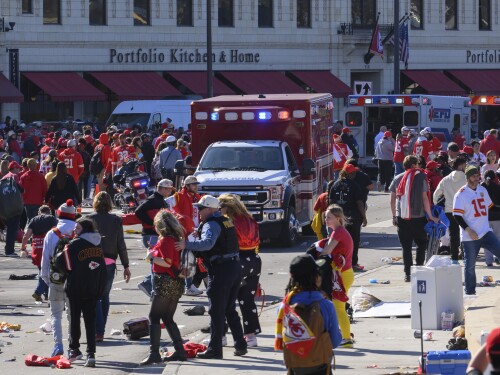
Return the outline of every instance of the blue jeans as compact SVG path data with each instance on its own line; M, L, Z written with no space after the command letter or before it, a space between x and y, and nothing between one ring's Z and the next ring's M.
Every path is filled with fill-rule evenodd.
M35 292L38 296L42 296L43 295L47 296L48 294L49 287L48 286L40 276L40 272L39 273L39 275L37 287L36 286ZM39 270L40 271L40 268Z
M500 242L492 231L489 231L480 239L473 241L463 241L462 245L464 252L464 269L465 291L466 294L471 295L475 294L476 282L476 278L475 267L478 254L481 247L487 249L495 255L500 257Z
M405 172L402 162L396 162L394 163L395 171L394 175L397 175L402 173Z
M109 311L110 303L109 297L113 282L115 274L116 268L116 264L111 264L106 266L107 276L106 286L101 300L97 300L96 307L96 335L104 335Z

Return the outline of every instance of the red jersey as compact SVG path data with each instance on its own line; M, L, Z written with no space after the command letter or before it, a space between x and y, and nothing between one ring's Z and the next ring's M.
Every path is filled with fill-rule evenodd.
M167 137L168 137L168 134L162 133L161 135L157 137L153 145L155 150L157 149L160 143L165 142Z
M409 138L405 137L402 137L395 141L394 159L393 157L394 162L402 163L406 155L407 147L408 149Z
M198 209L192 204L199 201L201 197L198 193L194 194L188 191L187 187L183 187L180 192L177 192L173 195L167 198L166 200L172 210L186 218L186 230L190 233L194 228L198 226L199 222L198 213Z
M255 250L257 253L260 242L258 225L253 218L245 216L237 216L233 218L233 223L237 234L240 251L251 250Z
M465 144L465 136L461 134L456 134L453 138L453 142L455 142L458 146L460 150L462 150Z
M436 155L441 149L442 151L442 145L439 139L435 137L433 137L432 141L430 141L432 145L432 150Z
M334 155L334 162L333 167L334 167L334 171L341 170L345 164L346 160L352 156L352 152L346 144L342 143L334 143L333 148L334 146L334 154L335 156L335 150L338 154L337 160Z
M415 143L413 153L418 156L422 155L427 162L433 154L433 151L431 142L425 139L426 140L420 140L420 139Z
M336 240L338 243L334 249L331 254L333 259L335 255L342 255L345 259L345 263L341 270L342 272L348 270L352 268L353 245L353 241L351 236L345 227L341 226L332 232L330 236L330 239Z
M152 253L153 256L162 258L165 262L171 265L171 267L163 267L159 265L153 263L152 269L154 273L167 274L175 278L174 270L178 270L180 262L180 252L175 249L175 244L176 240L170 236L165 237L161 237L153 248Z
M135 149L133 146L129 145L126 145L122 146L118 146L114 148L113 149L111 153L111 162L112 170L116 171L118 169L122 166L123 163L127 161L130 157L134 157L135 153Z
M67 172L69 174L73 177L76 183L78 184L79 179L84 170L84 165L83 160L81 154L77 152L71 148L66 148L58 157L58 159L66 164Z
M41 161L45 160L45 159L48 155L50 151L51 149L52 151L52 147L45 145L40 150L40 159Z
M313 210L316 212L324 213L326 210L328 206L328 195L326 192L319 195L313 207Z

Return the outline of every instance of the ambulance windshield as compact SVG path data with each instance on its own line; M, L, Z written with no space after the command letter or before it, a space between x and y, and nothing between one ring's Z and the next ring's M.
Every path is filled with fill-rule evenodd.
M200 163L199 170L215 170L219 171L228 170L253 170L257 171L276 170L284 170L284 163L281 148L277 147L251 147L212 147L207 150Z

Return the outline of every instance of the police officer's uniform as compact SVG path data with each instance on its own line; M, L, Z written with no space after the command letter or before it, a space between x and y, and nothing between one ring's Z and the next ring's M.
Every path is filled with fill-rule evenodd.
M225 319L228 324L234 339L235 355L244 355L247 351L247 344L244 338L241 322L236 309L236 300L242 277L242 270L239 258L239 249L236 231L231 220L216 212L201 224L198 230L198 238L194 241L186 242L186 249L191 250L204 259L208 272L208 283L207 294L209 298L209 314L211 318L211 336L207 351L198 355L199 358L222 358L222 339Z

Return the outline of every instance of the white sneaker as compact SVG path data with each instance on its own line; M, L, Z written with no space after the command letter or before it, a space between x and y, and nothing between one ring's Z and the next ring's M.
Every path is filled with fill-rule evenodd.
M257 341L257 337L255 335L248 337L249 336L245 336L245 339L247 343L247 347L256 347L258 346Z
M227 346L227 338L224 334L224 336L222 336L222 346ZM202 344L208 346L210 343L210 338L205 338L207 339L202 340Z
M188 296L197 296L202 294L203 292L201 291L193 285L190 286L192 287L184 289L186 290L184 294Z

